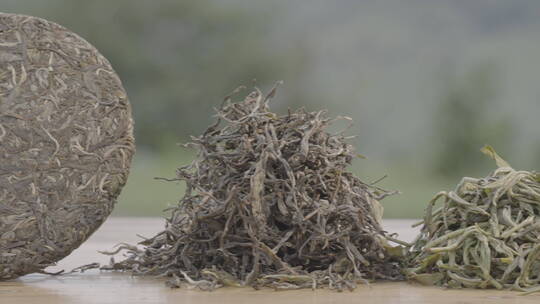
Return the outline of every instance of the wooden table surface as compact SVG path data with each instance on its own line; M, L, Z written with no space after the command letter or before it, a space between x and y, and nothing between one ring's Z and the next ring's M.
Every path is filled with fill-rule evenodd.
M521 296L514 292L490 290L447 290L436 287L427 287L401 282L385 282L359 286L354 292L344 292L340 293L327 290L317 290L281 291L263 290L257 291L250 288L223 288L213 292L183 289L171 289L165 286L162 280L149 277L133 277L127 274L104 272L92 270L86 272L53 277L34 273L9 282L0 282L0 303L36 303L40 304L61 303L225 303L287 304L292 303L432 303L540 303L540 295ZM87 242L49 271L61 269L69 270L80 265L94 262L107 263L108 257L99 254L96 250L108 250L121 241L135 243L139 238L135 235L151 236L163 228L163 220L154 218L110 218ZM411 240L416 232L409 226L413 221L403 220L386 220L385 225L388 231L398 232L403 240Z

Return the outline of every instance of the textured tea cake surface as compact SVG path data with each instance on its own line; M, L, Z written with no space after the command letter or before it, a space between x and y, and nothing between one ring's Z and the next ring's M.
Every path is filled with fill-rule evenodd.
M27 16L0 13L0 279L9 279L29 273L39 271L69 254L91 235L109 215L126 180L134 148L133 129L130 106L120 80L107 60L88 42L61 26L43 19Z

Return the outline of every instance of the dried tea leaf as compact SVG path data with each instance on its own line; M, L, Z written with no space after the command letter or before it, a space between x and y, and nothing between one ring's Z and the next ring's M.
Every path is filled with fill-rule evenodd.
M485 145L481 150L481 152L493 159L496 163L499 168L506 167L511 167L507 162L498 155L494 149L494 148L489 145Z
M423 273L421 274L415 274L410 276L410 279L415 281L423 285L430 286L438 284L443 278L443 275L440 273Z

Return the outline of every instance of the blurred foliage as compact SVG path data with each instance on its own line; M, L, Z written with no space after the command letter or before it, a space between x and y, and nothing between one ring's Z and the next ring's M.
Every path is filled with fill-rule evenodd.
M537 83L540 77L539 0L496 0L464 1L442 0L339 1L311 0L287 1L209 0L1 0L0 11L34 15L58 22L82 36L97 47L110 61L122 78L133 105L138 151L128 183L116 212L125 215L158 215L167 204L174 204L184 190L180 185L152 180L154 176L173 177L175 168L188 162L193 154L174 147L177 142L184 142L187 136L201 134L213 119L213 107L219 104L224 96L240 85L256 85L266 89L279 79L285 82L273 104L273 110L283 113L288 108L306 107L310 110L328 109L331 116L346 114L356 122L349 131L360 136L354 145L370 159L356 163L353 171L366 180L376 180L386 173L390 177L381 182L381 186L401 190L404 194L383 200L388 215L394 217L418 217L433 194L454 185L461 176L484 176L493 165L477 151L485 144L491 144L515 166L531 170L539 163L540 135L537 131L540 89ZM447 77L433 77L442 70Z
M507 117L491 110L496 102L497 91L496 70L495 65L487 64L482 64L470 68L463 77L449 77L443 82L446 87L442 90L444 94L435 114L434 131L436 137L435 142L439 143L439 149L435 154L435 163L433 168L438 175L457 178L464 175L476 173L485 168L489 162L479 150L483 145L488 144L501 147L500 152L505 152L510 143L512 132L512 126Z
M278 80L299 84L307 60L300 41L290 41L285 45L276 45L266 26L269 18L279 12L280 7L268 4L262 4L248 10L242 5L229 2L164 0L160 1L106 0L76 0L18 1L3 3L2 10L39 16L59 23L78 33L97 47L111 62L123 80L133 105L138 145L158 148L163 145L168 146L189 135L200 132L211 120L213 108L220 103L223 97L240 85L262 84L271 85ZM291 86L291 99L302 105L302 94Z

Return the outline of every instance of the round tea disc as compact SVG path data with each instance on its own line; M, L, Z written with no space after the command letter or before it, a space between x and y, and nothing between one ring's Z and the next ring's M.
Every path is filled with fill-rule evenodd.
M60 25L35 17L0 13L0 279L10 279L29 273L38 272L69 254L91 235L109 215L126 180L134 150L133 127L129 102L120 80L108 61L88 42Z

